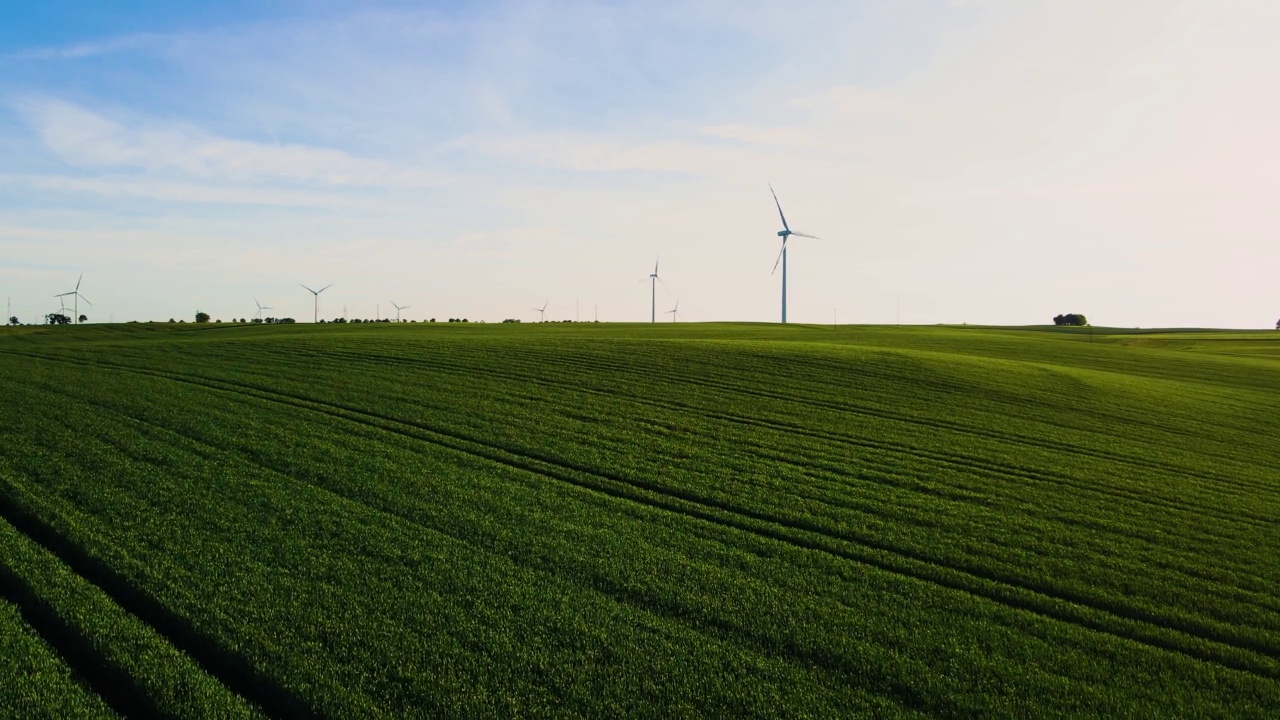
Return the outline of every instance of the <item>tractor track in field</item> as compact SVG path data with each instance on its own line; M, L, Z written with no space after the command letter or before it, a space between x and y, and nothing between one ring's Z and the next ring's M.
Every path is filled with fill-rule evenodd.
M546 380L543 376L507 374L438 362L426 363L420 361L415 363L428 368L467 376L482 375L508 381L526 381L614 399L623 398L639 404L698 415L705 418L779 431L852 447L868 448L915 458L927 458L940 463L1033 482L1064 486L1092 494L1162 509L1183 512L1195 517L1208 516L1225 523L1249 525L1259 529L1270 529L1274 520L1239 513L1233 514L1220 513L1210 506L1169 500L1158 501L1138 491L1129 492L1119 489L1102 489L1096 485L1067 479L1018 466L983 463L963 455L921 450L911 446L879 441L867 441L807 429L777 421L768 421L706 410L693 406L654 400ZM358 354L331 353L337 355L347 355L364 363L371 358Z
M270 718L316 718L310 707L290 691L257 675L249 663L199 632L189 621L137 587L113 565L77 544L68 534L14 497L18 489L8 480L0 479L0 517L33 543L56 558L80 578L105 594L109 599L193 661L221 686ZM78 673L82 673L92 690L124 717L167 717L126 672L112 667L74 627L36 597L23 580L0 563L0 585L15 595L20 607L29 607L38 625L33 624Z
M1062 453L1061 444L1020 436L980 430L962 424L902 414L876 408L830 402L807 397L794 398L722 381L697 381L681 378L679 382L726 393L807 405L838 413L895 421L910 426L924 426L997 441L1003 444L1015 444ZM451 371L461 375L482 375L506 380L531 382L540 385L617 397L617 393L550 379L546 374L515 374L486 370L474 366L440 360L394 356L397 363L416 365L429 369ZM1198 473L1127 455L1095 450L1080 451L1073 447L1072 455L1084 455L1107 461L1205 481L1219 487L1233 487L1243 493L1272 489L1266 486L1244 482L1232 477ZM592 362L556 357L556 364L573 365L587 374L605 369L647 380L671 382L670 376L618 363ZM975 463L966 456L935 452L918 453L914 447L884 445L885 449L932 457L946 462ZM311 356L322 361L326 357L342 357L367 363L377 358L371 355L349 351L333 350ZM856 444L862 441L830 434L821 434L814 437ZM750 424L761 422L753 418L726 416L721 418ZM664 405L645 397L630 396L635 402L660 406ZM537 358L526 351L511 351L508 347L505 354ZM787 426L779 429L808 435L813 432ZM1000 470L1002 466L978 464L979 468ZM1258 522L1270 526L1275 519L1256 518ZM692 406L674 405L672 409L695 410ZM1187 506L1194 512L1203 512L1209 508ZM1090 486L1080 484L1079 489L1090 490ZM1141 502L1143 498L1125 496ZM1073 433L1082 431L1068 427ZM1224 517L1225 521L1239 516Z
M831 502L831 498L818 495L799 493L793 493L798 499L816 502L834 508L846 510L868 517L872 517L891 522L916 523L912 518L887 515L865 505L850 505L846 503ZM1280 607L1263 607L1257 603L1257 593L1238 586L1232 586L1238 596L1233 598L1233 602L1255 607L1274 612L1280 611ZM96 402L90 398L81 401L98 406L109 412L125 417L147 423L151 422L126 413L122 413L115 407ZM289 476L289 471L275 465L259 462L260 467ZM868 478L867 482L874 482L895 490L903 490L904 486L899 483L878 481ZM826 484L835 482L830 477L814 476L813 481ZM1008 558L991 555L993 562L1006 564L1010 562ZM205 443L223 450L237 450L227 446L206 442ZM1114 528L1099 524L1098 530L1114 531ZM52 386L46 389L52 392L66 394L58 388ZM125 455L132 455L128 448L119 447ZM780 462L793 462L786 458L775 458ZM1145 536L1135 535L1137 539L1146 540ZM251 458L258 460L256 454L250 454ZM489 441L488 446L495 447L493 443ZM918 491L931 496L933 494L922 491ZM1170 571L1180 574L1176 568ZM1037 555L1043 554L1031 549Z
M677 624L720 642L736 642L769 657L798 661L808 665L836 669L871 692L879 694L907 708L927 709L928 704L916 688L907 683L866 677L866 669L849 658L821 648L803 648L763 636L744 625L737 625L674 599L640 591L597 573L592 574L592 584L586 584L546 563L494 550L468 537L426 524L409 514L372 503L365 497L341 492L333 488L294 476L286 470L252 456L242 456L242 460L287 482L305 486L339 501L359 506L372 513L394 519L432 534L438 534L483 553L504 559L528 571L559 579L578 588ZM64 393L65 397L90 404L113 416L142 426L167 439L179 438L214 452L200 453L205 459L212 459L233 449L209 440L179 433L158 422L132 415L106 403L89 401ZM835 595L822 595L826 599L855 615L860 609ZM378 434L387 432L387 428L343 418ZM236 395L248 403L265 399L256 395ZM531 478L542 480L547 478L546 474L521 470ZM159 467L167 465L136 455L139 461ZM639 502L647 510L661 512L668 509ZM595 489L574 485L580 490L598 494ZM73 540L61 536L59 543L73 544ZM258 677L257 683L270 683L266 678ZM739 530L716 524L720 529ZM491 458L469 455L491 462ZM246 664L244 672L253 672ZM445 448L451 452L460 452L453 448ZM410 446L413 453L422 452Z
M921 425L1010 444L1015 444L1058 452L1062 451L1061 444L1017 435L979 430L964 424L903 414L879 408L833 402L805 396L791 397L717 379L697 381L682 377L680 383L741 395L808 405L830 411L899 422L911 426ZM1071 453L1166 474L1179 475L1205 481L1219 487L1233 487L1245 494L1273 488L1255 483L1243 482L1231 476L1205 474L1119 453L1073 447ZM591 388L551 380L545 374L505 375L499 372L483 370L475 366L418 357L390 356L398 363L434 369L451 369L463 375L484 375L501 379L528 381L547 386L568 388L575 391L592 392ZM570 356L557 355L552 358L558 367L568 365L589 373L604 369L644 379L670 383L671 376L629 364L597 360L589 362ZM307 355L316 360L339 357L367 362L377 357L362 352L325 349L314 350L307 346ZM512 356L544 361L548 358L514 346L503 346L500 350L504 357ZM935 452L934 456L941 460L964 462L967 456L949 456ZM296 360L297 352L266 351L278 356ZM1276 521L1272 518L1257 518L1258 522L1269 526ZM1088 432L1075 427L1052 425L1073 432ZM1212 509L1190 506L1189 511L1202 512ZM1139 502L1144 499L1135 495L1124 497ZM1222 516L1222 520L1229 521L1239 516ZM904 452L915 453L914 448L903 448ZM613 393L595 390L609 396L617 397ZM1091 486L1079 485L1079 489L1089 490Z
M979 429L957 422L903 414L876 407L831 401L803 395L791 396L716 379L700 380L681 377L679 383L736 394L795 404L799 404L831 411L895 421L911 425L919 425L982 438L1058 452L1062 449L1059 443L1024 436ZM1072 454L1084 455L1111 462L1143 468L1166 474L1180 475L1223 485L1236 487L1246 492L1272 489L1255 483L1242 483L1235 478L1192 471L1145 459L1108 451L1073 447ZM557 356L554 361L558 364L572 365L589 373L602 369L660 382L671 382L671 376L623 363L586 361L577 358ZM526 350L503 348L507 354L534 358ZM1073 427L1052 425L1073 432L1090 432ZM545 376L537 376L529 379L546 383Z
M828 439L828 441L844 442L848 445L853 445L860 446L867 445L875 447L874 443L867 443L851 442L846 439L837 436L833 437L828 437L818 436L823 439ZM755 424L750 419L740 418L736 418L736 416L725 416L717 415L717 418L730 420L745 421L750 424ZM1003 470L1000 466L988 466L978 465L980 469L981 467L989 471L995 471L998 473ZM863 510L849 509L853 511L864 512L870 512L870 514L884 515L882 513L872 509L869 510L864 508ZM1097 605L1098 601L1091 598L1084 598L1085 605ZM1144 502L1144 498L1131 498L1120 493L1120 496L1126 498L1126 500L1136 500L1140 502ZM897 483L880 483L883 484L887 484L888 487L896 487L897 489L901 489ZM1249 593L1250 592L1241 585L1237 588L1239 592ZM1246 600L1244 601L1248 605L1257 606L1257 603L1252 600ZM887 518L894 521L910 521L909 519L895 518ZM1120 606L1131 612L1137 612L1137 611L1128 606ZM1106 607L1116 607L1111 603L1106 603L1106 601L1102 601ZM1056 590L1051 588L1048 594L1055 594ZM1145 501L1150 505L1154 505L1158 506L1158 503L1153 503L1150 501ZM1110 532L1115 532L1115 528L1105 528ZM492 374L496 377L503 377L503 375L497 374ZM772 520L781 521L786 524L786 520L779 520L775 518ZM615 396L609 396L607 392L602 394L611 398ZM831 505L834 507L845 507L841 505ZM831 504L825 500L822 500L823 503ZM1190 511L1196 511L1196 509L1190 509ZM703 498L704 501L709 499L707 498ZM1044 592L1042 588L1039 592ZM697 409L689 409L693 411ZM543 460L547 460L544 456ZM1052 480L1048 480L1048 482L1052 482ZM1045 481L1041 478L1042 482ZM511 379L510 377L505 379ZM599 392L598 390L593 392ZM782 429L788 429L787 427ZM1015 582L1014 584L1019 584Z
M59 615L34 591L23 577L0 562L0 597L17 607L20 617L43 641L47 643L80 683L100 699L115 713L123 717L167 717L129 674L113 666L104 655L95 649L91 640L72 623ZM11 511L0 503L0 517L17 531L35 542L33 537L11 521Z
M588 468L580 468L563 461L497 446L453 432L425 427L376 413L251 385L101 362L56 358L67 363L159 378L262 399L381 429L606 494L624 501L636 502L861 563L944 587L1087 629L1271 679L1280 678L1280 649L1247 638L1229 637L1214 629L1172 618L1161 618L1174 625L1163 625L1140 609L1121 606L1051 588L1035 588L978 568L957 568L871 538L841 537L802 521L776 518L769 514L707 500L692 493L664 490L627 478L609 476Z
M548 380L545 376L508 374L467 366L436 362L420 362L422 366L466 377L480 375L510 382L530 382L545 386L612 399L624 399L633 403L749 427L760 428L856 448L875 450L912 458L925 458L941 464L1024 481L1066 487L1096 495L1161 509L1185 513L1195 517L1208 516L1222 522L1244 525L1266 530L1274 527L1275 519L1240 513L1222 513L1209 506L1167 499L1157 500L1139 491L1127 492L1118 488L1107 488L1046 473L1029 468L984 462L965 455L925 449L894 442L859 439L833 433L814 430L777 420L763 420L671 401L667 401ZM370 357L354 354L351 358L368 362ZM724 386L725 391L738 392L730 386ZM1217 485L1219 480L1202 478Z

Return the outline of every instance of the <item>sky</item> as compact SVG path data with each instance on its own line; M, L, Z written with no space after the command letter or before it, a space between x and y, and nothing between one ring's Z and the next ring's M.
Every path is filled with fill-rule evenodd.
M1080 313L1102 326L1272 328L1280 314L1280 92L1280 2L1257 1L921 0L605 2L341 2L274 0L204 4L130 0L111 2L0 2L0 290L22 322L38 322L83 275L81 312L92 322L188 319L200 308L216 319L252 318L260 301L271 315L311 320L313 297L300 284L321 288L320 317L387 318L399 302L405 319L536 320L544 302L549 320L648 321L651 270L660 257L659 320L679 302L679 321L780 320L779 220L768 185L775 188L792 229L820 237L788 242L788 318L791 322L1046 324L1059 313Z

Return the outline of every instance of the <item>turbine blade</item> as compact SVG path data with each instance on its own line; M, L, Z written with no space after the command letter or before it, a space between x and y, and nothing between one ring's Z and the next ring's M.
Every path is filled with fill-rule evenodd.
M793 231L791 234L792 236L796 236L813 239L821 239L816 236L811 235Z
M789 231L789 227L786 220L775 192L770 184L769 186L772 194L775 200L775 203L779 212L782 223L785 229Z
M658 283L663 285L665 291L669 294L669 288L661 278L655 276L655 280L656 279Z
M659 259L655 259L655 262L654 275L658 275L659 263Z
M89 300L82 295L76 294L80 297L78 298L83 301L87 304L91 306L94 304L89 301Z
M334 285L331 284L327 285L323 288L316 292L317 295L323 292Z
M304 284L299 284L303 287L314 294L316 294L316 291L310 288Z
M785 249L785 245L786 243L784 238L783 243L774 265L771 275L775 273L777 269L781 259L783 250Z
M77 292L79 288L83 278L83 274L81 274L78 279L75 288Z

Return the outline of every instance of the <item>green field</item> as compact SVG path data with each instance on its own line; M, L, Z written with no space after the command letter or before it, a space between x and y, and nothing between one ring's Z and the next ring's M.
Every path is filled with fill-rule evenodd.
M335 717L626 716L1275 717L1280 706L1280 333L949 327L670 325L600 325L96 326L10 329L0 337L0 716Z

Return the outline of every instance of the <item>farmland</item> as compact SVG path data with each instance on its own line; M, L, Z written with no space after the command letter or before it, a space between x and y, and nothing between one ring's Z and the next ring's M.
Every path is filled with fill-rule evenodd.
M363 717L532 715L1047 716L1272 716L1280 703L1280 343L1271 333L668 324L662 325L95 326L14 330L0 336L0 638L0 716Z

